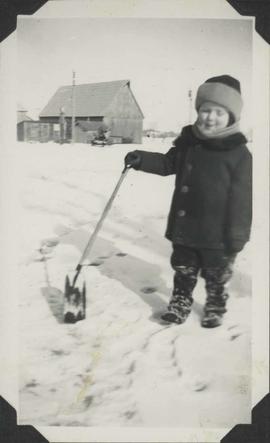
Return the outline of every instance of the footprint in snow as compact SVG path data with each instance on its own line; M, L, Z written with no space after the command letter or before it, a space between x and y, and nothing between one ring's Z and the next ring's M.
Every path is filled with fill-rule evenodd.
M104 259L105 260L106 260L110 258L112 256L108 255L102 255L104 256L99 256L97 260L89 264L92 266L98 266L102 264ZM129 255L126 253L121 252L114 254L119 257L123 257Z
M46 256L44 255L40 255L36 257L34 257L32 261L35 262L42 262L47 261L47 260L52 258L52 255L46 254Z
M90 263L89 266L99 266L104 263L104 260L106 260L110 258L110 255L106 255L98 257L98 259ZM116 256L120 256L120 257L128 255L125 253L120 253L122 252L118 253L117 252Z
M96 266L97 267L103 264L103 261L101 260L97 260L92 262L88 265L91 266Z
M191 380L188 384L189 387L192 391L199 392L203 391L208 388L210 382L208 381L210 380L198 380L194 379L196 380Z
M43 240L41 247L53 248L54 247L58 245L59 241L59 239L57 238L51 238Z
M233 340L234 340L242 335L242 332L237 332L239 333L232 334L230 337L231 342Z
M143 287L139 290L142 292L146 294L150 294L156 292L157 290L157 288L152 286L145 286L147 287Z
M227 329L228 331L234 329L238 327L238 325L236 324L234 324L227 327Z
M25 387L26 388L31 388L36 387L38 386L38 382L37 384L36 380L32 380L32 381L26 384Z
M228 326L227 330L229 333L229 339L232 341L239 337L240 337L244 334L244 330L237 325L233 325L229 327Z
M62 356L69 355L69 352L65 351L66 350L56 349L52 349L51 352L52 355L58 356Z

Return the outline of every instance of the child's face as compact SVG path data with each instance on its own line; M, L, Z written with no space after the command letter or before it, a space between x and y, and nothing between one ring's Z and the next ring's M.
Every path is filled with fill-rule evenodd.
M214 103L210 102L204 102L200 107L198 111L198 120L197 125L198 123L199 128L205 135L209 134L211 135L221 130L228 126L229 118L229 112L223 107Z

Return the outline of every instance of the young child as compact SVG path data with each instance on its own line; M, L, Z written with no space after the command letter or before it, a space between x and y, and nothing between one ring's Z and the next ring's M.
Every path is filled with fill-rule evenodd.
M240 82L227 74L207 79L198 89L195 104L198 115L196 122L183 128L180 136L176 138L172 147L166 154L136 150L127 154L124 163L138 170L163 176L176 174L175 187L168 219L167 229L165 235L172 243L173 250L170 263L175 271L173 293L167 309L161 317L164 321L182 324L186 320L191 310L193 300L192 295L199 273L205 281L206 299L201 326L206 327L216 327L222 324L222 318L226 310L226 303L228 298L227 285L231 277L234 260L249 239L251 222L252 188L252 157L246 146L246 139L239 129L239 123L242 105Z

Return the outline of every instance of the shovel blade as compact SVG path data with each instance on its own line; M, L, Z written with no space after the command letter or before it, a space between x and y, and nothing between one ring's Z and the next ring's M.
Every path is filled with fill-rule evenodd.
M84 281L83 285L82 290L75 286L74 287L70 284L70 280L68 276L66 276L65 282L64 305L64 310L63 314L65 323L75 323L86 318L86 285Z

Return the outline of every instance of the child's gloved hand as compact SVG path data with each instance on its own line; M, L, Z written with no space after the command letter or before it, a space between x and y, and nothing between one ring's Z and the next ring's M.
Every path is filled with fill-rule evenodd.
M141 155L138 150L137 152L135 149L135 151L129 152L125 157L125 166L129 166L135 169L138 169L141 163L142 159Z

